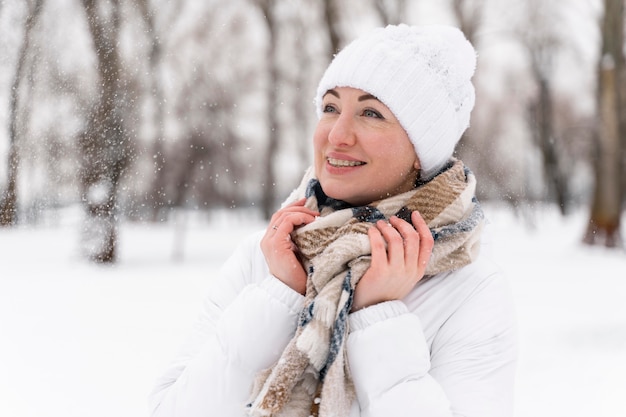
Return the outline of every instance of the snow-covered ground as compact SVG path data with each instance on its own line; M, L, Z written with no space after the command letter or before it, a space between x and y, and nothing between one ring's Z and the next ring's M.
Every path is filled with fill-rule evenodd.
M146 398L156 377L173 355L194 319L210 279L241 237L262 226L261 221L222 213L209 218L190 215L177 219L180 226L123 224L120 235L120 263L110 268L82 262L78 249L79 216L66 216L57 224L32 228L0 229L0 417L147 417ZM510 211L487 207L493 230L492 251L509 275L519 315L520 355L517 389L516 417L626 417L626 253L580 245L586 217L584 212L563 219L551 210L538 210L522 220Z

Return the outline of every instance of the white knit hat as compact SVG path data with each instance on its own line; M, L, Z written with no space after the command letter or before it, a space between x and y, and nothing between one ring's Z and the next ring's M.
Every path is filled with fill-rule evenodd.
M452 155L457 143L469 124L470 114L475 102L475 92L471 81L476 65L476 52L460 30L450 26L409 26L403 24L378 28L355 40L337 54L325 72L319 84L315 100L318 116L322 114L322 98L328 90L338 87L353 87L367 92L375 96L391 110L405 130L414 146L421 165L422 178L427 179L435 175L445 164Z

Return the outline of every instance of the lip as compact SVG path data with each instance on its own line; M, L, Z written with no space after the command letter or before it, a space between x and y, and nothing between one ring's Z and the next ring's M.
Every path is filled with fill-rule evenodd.
M331 159L335 159L344 161L357 162L364 162L364 161L346 154L339 153L335 152L329 152L326 156L326 160Z
M357 169L362 167L367 164L361 160L345 154L337 153L333 153L326 154L326 163L325 165L328 172L333 174L337 173L346 173ZM344 162L348 164L344 165L331 164L331 160L335 160L337 162ZM356 162L361 163L358 165L349 165L349 163L354 163Z

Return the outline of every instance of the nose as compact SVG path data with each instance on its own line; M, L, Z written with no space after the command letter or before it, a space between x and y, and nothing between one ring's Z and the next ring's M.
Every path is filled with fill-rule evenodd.
M335 120L328 134L328 141L333 145L339 147L345 147L354 145L356 141L356 133L353 118L345 112L339 115Z

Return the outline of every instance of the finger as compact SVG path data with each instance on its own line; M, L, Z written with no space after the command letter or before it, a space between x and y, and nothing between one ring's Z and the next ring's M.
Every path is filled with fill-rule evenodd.
M425 269L431 255L434 244L434 240L431 232L428 226L418 211L414 211L411 216L412 222L420 237L419 258L419 267Z
M305 211L315 213L319 213L318 211L311 209L310 208L305 206L307 200L306 198L302 198L300 199L287 205L280 210L285 210L289 211L293 209L298 210L304 209Z
M272 216L272 220L279 220L283 216L289 213L307 213L315 216L319 216L319 211L313 210L301 204L306 200L302 199L295 202L279 210Z
M302 198L286 205L283 209L286 208L296 206L304 206L306 199L305 197Z
M383 265L387 264L387 255L385 241L382 235L377 227L370 227L368 231L368 236L370 241L371 251L371 265Z
M390 222L398 231L403 239L404 258L405 262L415 265L418 258L419 253L418 253L420 245L420 236L413 225L398 217L394 216L390 217Z
M285 218L294 214L302 214L310 216L314 218L320 215L319 211L312 210L300 205L290 205L276 212L271 218L268 226L275 230L280 224L284 222ZM299 202L293 203L295 204Z
M293 206L295 207L290 207L280 210L273 215L270 222L271 224L275 224L279 223L284 220L285 217L295 213L301 213L306 214L312 216L319 216L319 212L300 206Z
M301 199L291 203L284 207L276 211L272 216L270 220L271 223L274 223L279 220L280 217L286 212L298 207L303 207L303 206L305 199Z
M289 234L298 227L312 222L315 220L316 216L313 214L302 212L294 212L290 213L286 213L280 217L278 221L271 227L275 232Z
M387 244L387 254L390 264L396 264L400 262L404 262L404 242L402 236L394 226L390 223L385 222L381 220L377 222L376 226L379 229Z

